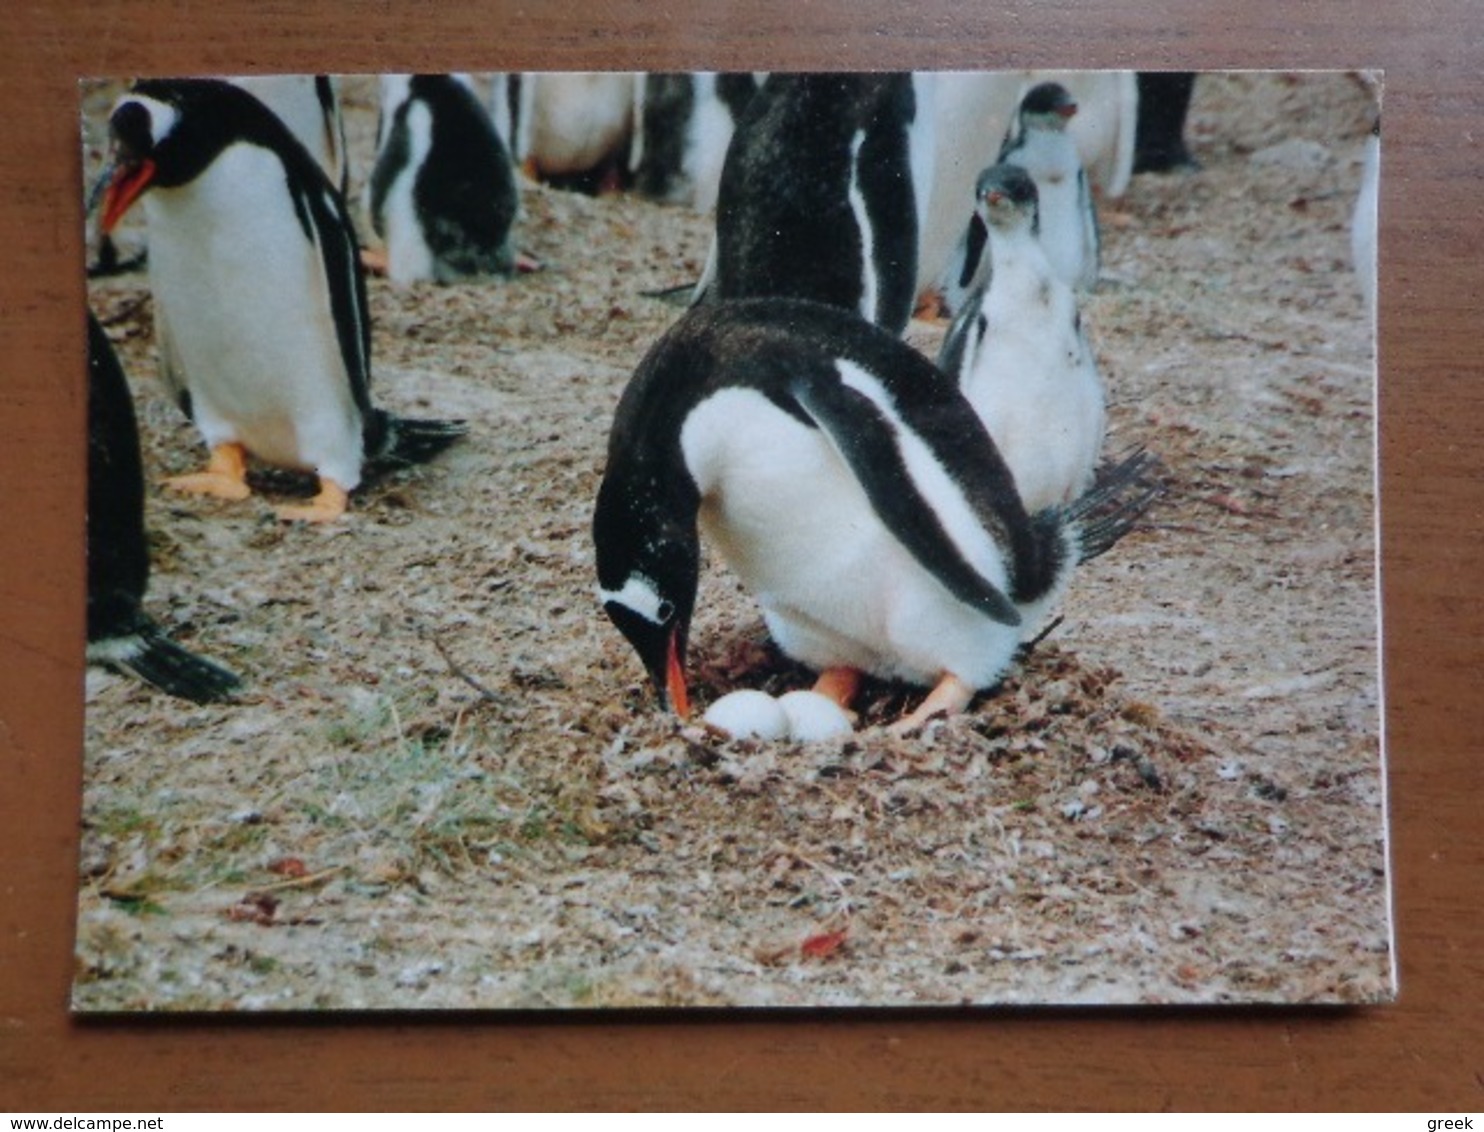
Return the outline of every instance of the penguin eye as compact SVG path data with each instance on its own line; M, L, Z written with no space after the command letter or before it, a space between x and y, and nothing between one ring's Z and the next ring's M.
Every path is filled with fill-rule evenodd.
M673 602L663 598L659 603L656 610L656 616L660 624L665 624L669 622L674 615L675 609Z

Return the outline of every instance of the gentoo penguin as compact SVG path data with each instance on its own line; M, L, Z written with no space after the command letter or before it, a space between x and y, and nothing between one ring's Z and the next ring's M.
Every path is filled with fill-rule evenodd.
M818 688L846 706L861 671L934 688L924 703L901 722L905 730L964 707L974 692L997 682L1017 650L1022 622L1036 620L1063 587L1076 564L1112 546L1152 497L1118 498L1143 469L1130 463L1111 482L1071 506L1027 514L990 436L955 385L910 346L839 308L794 299L717 301L692 308L648 351L617 407L593 524L600 599L606 612L637 651L664 706L688 714L684 661L699 575L701 531L758 599L771 632L783 652L822 672Z
M227 697L241 684L237 675L178 646L141 608L150 570L144 523L144 490L136 420L127 381L110 341L94 316L88 312L89 424L87 539L88 592L87 611L88 661L126 671L170 694L202 703Z
M1121 197L1127 189L1133 173L1139 108L1139 87L1136 73L1132 71L1079 70L1075 71L1042 71L1029 72L1025 89L1043 82L1058 82L1078 106L1075 116L1067 122L1067 132L1076 146L1081 163L1093 188L1105 199Z
M1078 106L1059 83L1042 83L1032 88L1021 101L1015 124L999 155L999 162L1014 164L1026 169L1035 181L1040 203L1040 238L1053 271L1070 285L1088 291L1095 286L1099 269L1100 247L1096 212L1088 181L1076 148L1066 131L1068 122L1078 113ZM977 238L971 230L964 272L959 275L978 273L973 252Z
M1363 166L1361 187L1352 218L1352 252L1354 267L1360 282L1368 313L1374 322L1376 311L1377 281L1377 244L1380 162L1380 119L1378 114L1366 143Z
M662 202L687 205L699 213L708 212L714 207L727 148L740 116L760 86L752 73L695 73L639 75L637 82L634 134L629 155L635 191Z
M114 163L104 204L103 229L107 232L143 194L150 240L150 279L160 340L162 373L212 452L206 471L167 482L178 489L230 499L247 498L246 455L318 475L320 491L307 506L278 508L284 520L327 521L340 516L368 461L407 463L427 459L467 431L461 422L402 420L372 406L369 393L369 319L355 236L340 194L288 128L257 99L229 83L207 80L141 80L117 104L110 119Z
M618 187L631 133L637 75L626 72L599 73L529 72L520 75L518 105L513 109L514 129L513 157L533 180L574 181L578 186L612 190Z
M446 283L473 276L510 273L516 260L511 237L520 202L509 153L465 75L385 75L380 79L381 113L377 158L369 183L370 212L375 231L386 241L388 276L399 287L418 280Z
M279 117L308 150L344 197L348 189L348 162L343 121L333 78L327 74L309 75L291 75L232 76L227 80L254 95Z
M348 193L348 173L344 129L333 79L327 75L267 75L263 76L232 76L225 79L254 95L279 117L308 149L343 195ZM99 239L97 261L87 269L89 278L120 274L137 269L146 262L146 252L142 251L124 260L120 260L112 238L106 235ZM87 212L91 217L97 202L90 200Z
M849 309L896 334L905 329L914 305L919 244L933 161L932 76L830 73L771 75L747 108L729 146L718 195L714 249L697 295L700 300L777 296L809 299Z
M1138 90L1138 112L1134 164L1134 172L1166 172L1198 169L1198 164L1189 152L1184 139L1184 129L1196 77L1193 72L1139 72L1137 76Z
M1072 290L1051 269L1038 237L1037 187L1028 173L1017 165L1001 164L987 169L979 180L975 221L987 235L992 270L988 283L973 293L950 327L938 359L939 368L955 383L980 417L1014 478L1023 505L1032 513L1074 501L1091 487L1105 434L1105 395L1095 360L1081 329L1078 305Z

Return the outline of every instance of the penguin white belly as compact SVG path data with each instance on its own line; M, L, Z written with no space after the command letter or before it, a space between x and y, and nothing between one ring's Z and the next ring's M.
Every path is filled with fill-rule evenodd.
M698 213L710 212L715 206L726 153L734 128L732 115L716 93L716 74L703 72L695 77L695 114L688 128L687 142L683 163L683 172L690 185L691 205Z
M863 490L820 429L809 428L749 389L724 389L692 411L681 434L682 449L702 494L701 529L761 605L771 632L784 652L817 669L849 665L881 677L932 686L948 671L976 688L991 685L1009 664L1019 640L1018 630L993 621L955 599L895 538L874 511ZM1007 589L1003 562L979 560L973 564L1003 589Z
M425 102L417 101L408 106L405 123L408 143L408 161L397 174L387 192L382 215L387 250L388 278L396 287L405 287L416 281L431 281L437 276L437 264L425 237L421 220L417 212L413 195L416 178L431 149L432 114Z
M1070 286L1078 286L1088 273L1087 263L1090 253L1084 235L1076 174L1058 181L1045 183L1045 188L1041 189L1042 182L1038 179L1041 204L1041 240L1048 261L1058 277Z
M988 333L962 377L962 390L986 426L1012 473L1026 510L1033 514L1048 507L1070 503L1091 486L1105 432L1105 399L1102 383L1087 344L1076 327L1075 303L1066 288L1052 285L1036 272L998 269L982 312L988 319Z
M529 107L529 117L523 115L526 131L518 155L521 160L533 158L544 175L579 173L592 169L623 147L631 129L637 79L633 73L526 73L523 94Z
M154 188L145 199L149 223L151 287L169 325L168 350L178 379L190 393L193 416L209 446L236 441L264 461L289 468L312 470L350 490L359 483L362 457L361 419L341 354L330 305L329 286L319 252L296 215L280 161L267 150L240 143L225 150L204 173L182 188Z
M336 186L344 185L346 173L346 159L341 142L342 135L338 116L332 116L320 101L314 74L285 75L231 76L227 80L252 94L267 106L297 137Z
M935 75L935 89L932 105L932 172L920 240L918 275L918 293L938 285L974 208L974 184L981 170L993 163L1016 105L1021 77L1011 72L943 72Z
M1055 274L1070 286L1090 287L1095 281L1095 251L1080 186L1082 170L1075 146L1065 134L1053 134L1047 131L1031 131L1024 146L1007 160L1024 168L1036 182L1039 200L1040 242Z
M1035 71L1028 74L1028 85L1049 81L1059 82L1078 104L1077 113L1068 125L1067 132L1075 144L1081 164L1106 198L1120 198L1127 189L1132 173L1137 116L1138 94L1136 73L1132 71Z

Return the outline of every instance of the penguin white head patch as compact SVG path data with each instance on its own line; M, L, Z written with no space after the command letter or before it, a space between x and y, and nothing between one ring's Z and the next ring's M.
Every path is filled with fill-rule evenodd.
M675 610L674 603L660 596L653 582L642 574L632 573L619 590L599 589L599 599L604 606L614 603L624 607L643 619L659 626L667 624L674 615Z
M120 99L115 108L115 116L127 106L138 106L147 118L147 128L151 148L158 145L171 134L179 120L180 113L174 106L146 95L136 94L127 95Z

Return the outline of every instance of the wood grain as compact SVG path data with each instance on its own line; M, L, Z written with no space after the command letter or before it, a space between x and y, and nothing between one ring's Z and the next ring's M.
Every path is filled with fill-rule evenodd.
M1484 699L1477 690L1484 662L1484 413L1479 268L1484 256L1476 133L1484 128L1478 57L1484 14L1467 0L1390 6L1118 0L1091 16L1072 3L751 0L746 5L643 2L430 5L114 2L12 5L0 51L0 245L11 250L0 272L0 748L0 1107L48 1111L201 1109L859 1107L863 1108L1484 1109L1484 807ZM1053 66L1384 67L1387 73L1382 255L1381 426L1386 709L1402 995L1396 1006L1350 1011L1020 1012L653 1016L140 1020L81 1024L68 1019L81 735L83 368L81 241L75 79L94 74L411 69Z

